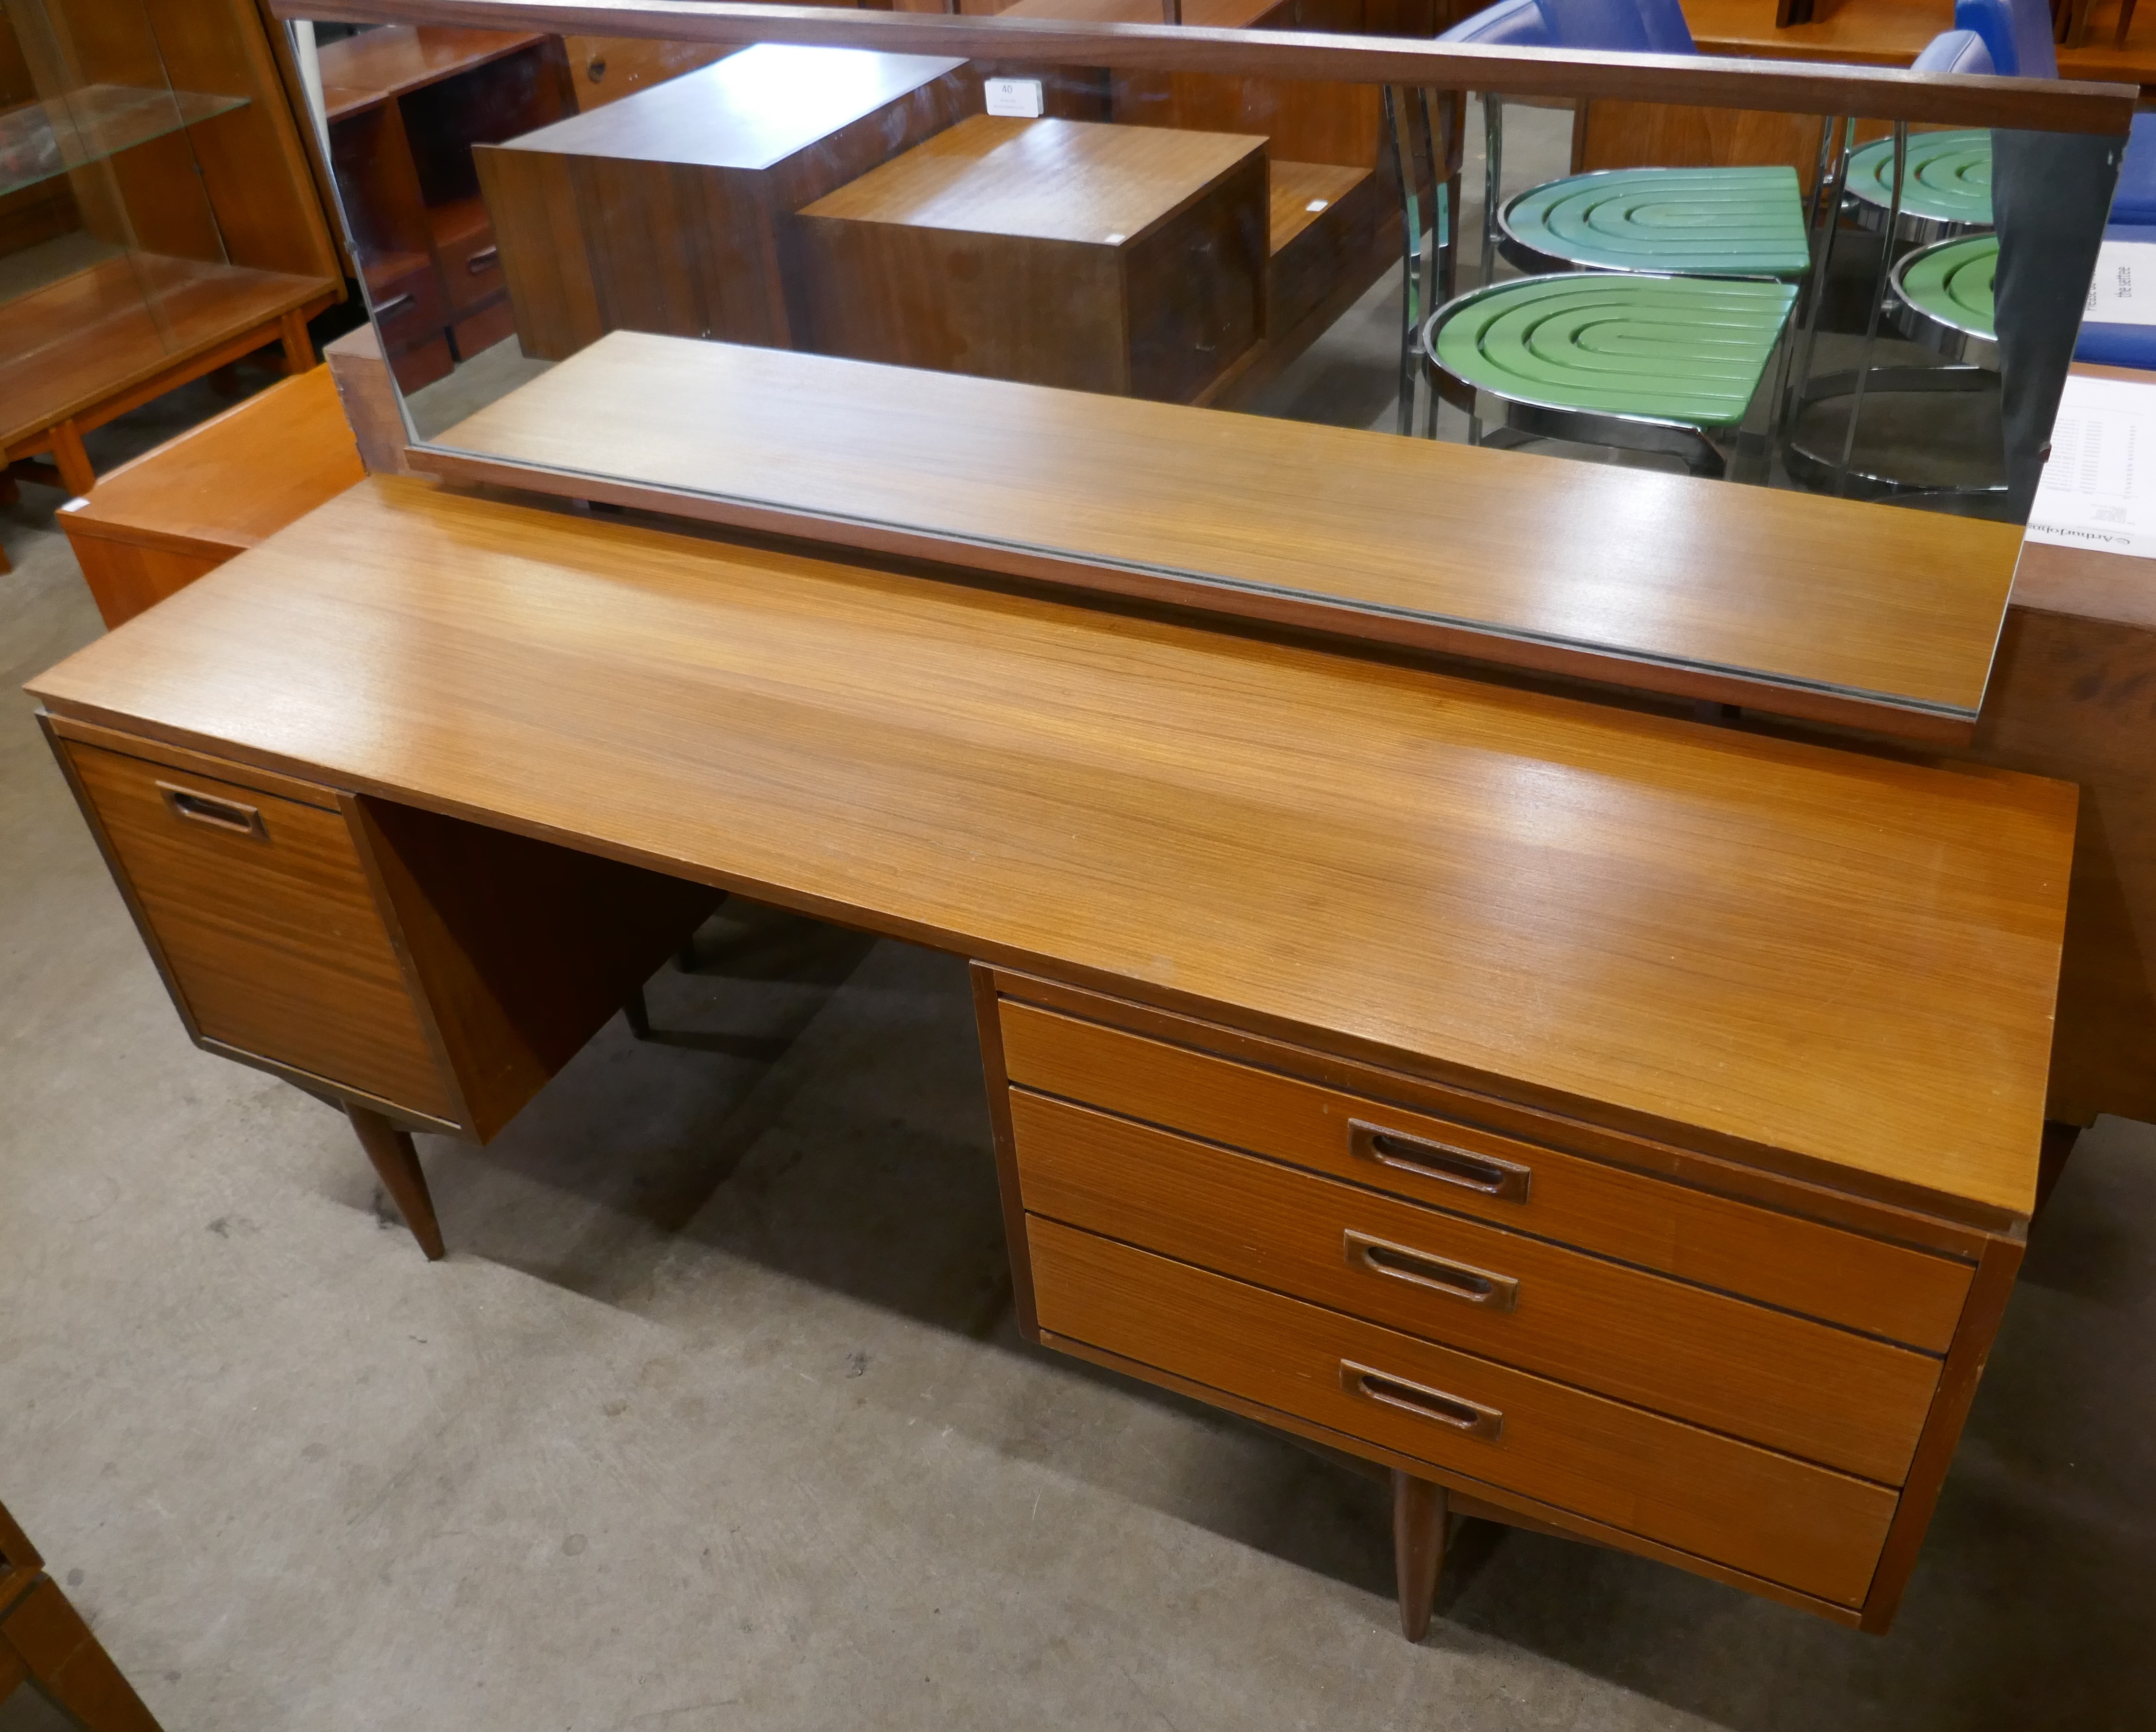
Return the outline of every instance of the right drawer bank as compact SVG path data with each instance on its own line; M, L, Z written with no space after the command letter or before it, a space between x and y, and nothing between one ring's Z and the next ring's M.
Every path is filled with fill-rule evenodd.
M1604 1133L1523 1136L1469 1094L1344 1065L1201 1022L983 968L979 996L1017 1267L1036 1337L1515 1509L1750 1586L1856 1624L1864 1617L1919 1455L1940 1420L1940 1391L1967 1309L1981 1248L1926 1223L1773 1175L1733 1174L1709 1156L1666 1172L1609 1159Z

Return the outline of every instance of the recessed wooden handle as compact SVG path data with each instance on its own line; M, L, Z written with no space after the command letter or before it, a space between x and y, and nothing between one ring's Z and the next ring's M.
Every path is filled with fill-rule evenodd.
M1348 1229L1343 1233L1347 1263L1383 1276L1427 1288L1493 1312L1511 1312L1517 1306L1518 1279L1489 1272Z
M413 302L413 295L408 291L398 295L386 301L377 304L374 309L374 315L377 319L385 318Z
M1342 1388L1349 1394L1437 1421L1471 1437L1495 1443L1502 1437L1504 1418L1502 1411L1344 1359L1339 1366Z
M1362 1120L1350 1120L1350 1151L1353 1156L1461 1186L1500 1201L1524 1204L1528 1198L1532 1171L1527 1166L1391 1130Z
M481 274L494 265L499 257L499 247L497 243L479 250L469 256L466 267L469 273L475 274Z
M250 805L160 781L155 784L168 808L181 819L237 833L267 838L259 809Z

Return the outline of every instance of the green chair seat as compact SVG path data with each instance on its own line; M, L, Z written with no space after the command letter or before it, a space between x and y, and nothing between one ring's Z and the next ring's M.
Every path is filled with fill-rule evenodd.
M1903 177L1902 211L1905 218L1966 228L1988 228L1992 223L1990 133L1984 129L1912 134L1908 138ZM1884 213L1892 204L1894 150L1892 137L1875 141L1854 151L1850 159L1847 188L1851 195Z
M1996 339L1993 290L1999 243L1994 233L1953 238L1918 250L1904 259L1895 273L1894 290L1908 308L1949 330L1987 341Z
M1574 176L1537 187L1510 201L1498 218L1507 236L1530 253L1579 269L1712 276L1798 278L1810 267L1808 239L1798 176L1787 166L1703 169L1628 169Z
M1499 284L1461 297L1433 316L1434 360L1460 382L1508 400L1548 408L1671 423L1702 429L1732 429L1743 420L1797 297L1794 286L1775 282L1597 273L1568 273Z

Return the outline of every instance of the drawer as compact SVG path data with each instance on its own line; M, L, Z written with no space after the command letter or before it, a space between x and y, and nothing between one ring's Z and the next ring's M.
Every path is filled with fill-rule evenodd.
M431 213L438 264L453 318L477 310L490 300L506 294L506 283L494 232L483 199L475 195Z
M325 790L323 807L71 740L64 746L78 783L162 959L172 988L200 1036L442 1120L457 1117L347 826Z
M1007 999L998 1004L1006 1072L1011 1083L1323 1172L1923 1349L1943 1353L1952 1339L1972 1273L1968 1264L1634 1171Z
M1897 1494L1882 1487L1045 1220L1028 1217L1028 1241L1043 1331L1105 1350L1411 1458L1449 1474L1499 1486L1707 1560L1848 1606L1862 1602L1897 1504Z
M448 320L439 278L431 259L420 256L403 268L367 276L367 290L379 340L386 353L407 350L437 336Z
M1242 1154L1014 1089L1009 1102L1024 1208L1194 1264L1895 1485L1903 1481L1939 1377L1940 1361L1917 1352Z

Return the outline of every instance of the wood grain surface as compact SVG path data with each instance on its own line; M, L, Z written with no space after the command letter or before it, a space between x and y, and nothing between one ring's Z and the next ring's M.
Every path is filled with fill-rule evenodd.
M326 120L334 123L364 108L489 64L540 41L545 33L519 29L470 29L428 23L367 32L323 45L319 54ZM318 8L304 16L326 20L327 14Z
M1897 1501L1891 1490L1031 1216L1028 1232L1041 1326L1427 1460L1841 1604L1862 1601ZM1342 1384L1343 1361L1497 1412L1503 1427L1495 1440L1468 1435L1445 1421L1352 1394Z
M31 684L49 708L596 852L1183 1011L1299 1032L1307 1043L1629 1128L1692 1127L1753 1151L2025 1213L2032 1198L2072 818L2071 789L1999 771L1938 771L1175 624L456 495L374 477Z
M803 208L804 217L948 229L1038 240L1108 245L1134 242L1189 203L1204 188L1265 151L1264 137L977 115L957 124Z
M1281 31L969 17L745 5L639 4L634 0L271 0L277 15L649 37L728 44L768 40L974 58L1469 89L1526 96L1606 96L1802 113L1847 112L1953 125L2020 126L2123 135L2130 126L2134 87L1966 77L1923 77L1882 67L1750 62L1709 57L1555 52Z
M71 535L86 530L109 539L187 551L233 553L251 546L361 479L364 473L351 431L343 417L331 369L324 364L296 378L283 381L103 475L95 491L64 520Z
M961 542L1014 551L1078 582L1150 586L1203 606L1260 608L1270 598L1301 598L1342 631L1409 623L1453 630L1446 646L1502 660L1563 648L1618 681L1655 686L1706 669L1741 684L1744 702L1787 712L1840 694L1843 715L1889 731L1971 723L1980 702L2020 536L2016 528L1806 495L1364 432L791 353L617 332L444 433L437 446L562 473L599 471L687 496L773 504L839 540L878 524L915 530L921 549Z
M343 818L337 813L99 747L67 745L69 763L162 956L193 1030L204 1037L441 1118L456 1117L446 1083L408 993L405 979ZM162 793L167 785L260 815L255 831L244 833L181 817Z
M1265 144L1260 137L1064 120L970 116L799 211L796 223L807 346L863 361L1178 402L1196 396L1257 340L1263 330L1268 246Z
M1027 1087L1523 1232L1939 1353L1950 1343L1971 1275L1969 1265L1575 1155L1543 1144L1493 1134L1469 1118L1437 1118L1007 999L998 1016L1004 1061L1010 1079ZM1358 1121L1527 1170L1525 1200L1490 1197L1404 1161L1383 1164L1357 1153L1349 1127Z
M1487 1519L1651 1559L1853 1629L1861 1625L1861 1610L1819 1598L1577 1514L1465 1474L1435 1470L1427 1461L1259 1402L1063 1335L1043 1333L1040 1344L1117 1373L1231 1412L1302 1440L1322 1457L1376 1478L1396 1469L1446 1484L1455 1514Z
M1032 1213L1889 1484L1903 1480L1939 1377L1939 1360L1774 1310L1017 1089L1009 1101L1024 1205ZM1517 1282L1502 1309L1474 1298L1476 1279Z
M0 305L0 354L11 357L0 402L0 457L21 452L25 440L65 418L81 417L83 431L132 406L131 387L162 379L187 358L238 338L242 354L275 337L275 323L285 311L327 304L336 290L328 277L275 273L184 258L141 254L113 259Z

